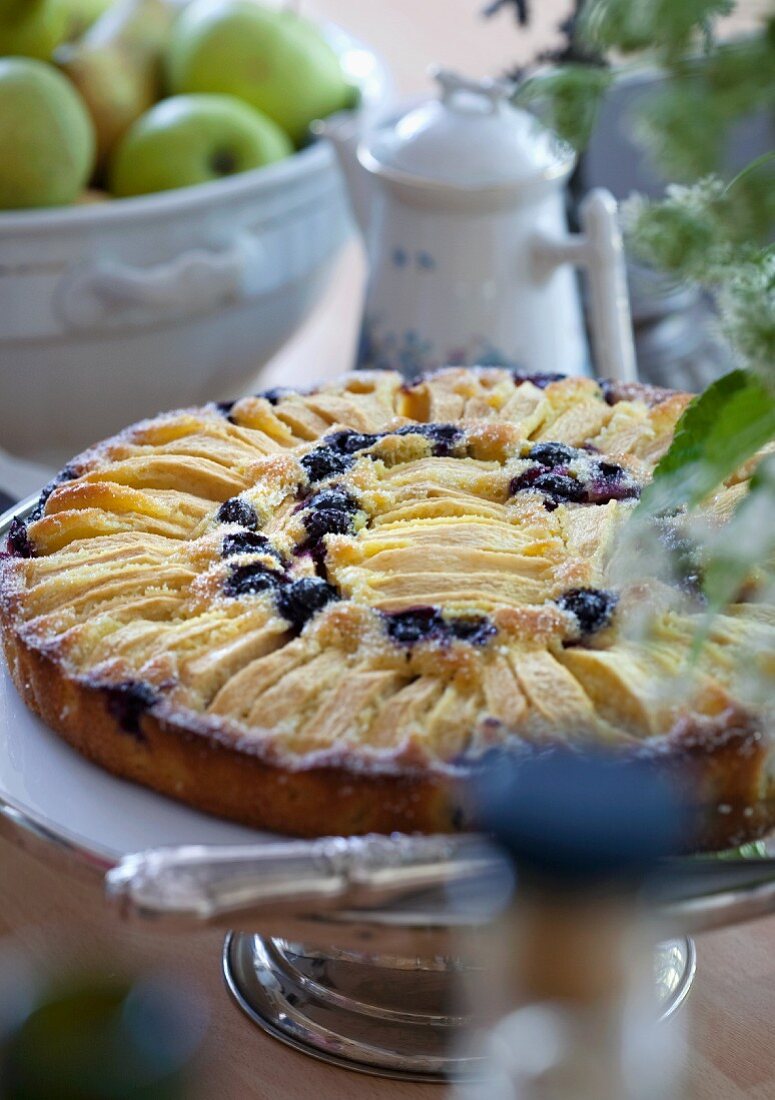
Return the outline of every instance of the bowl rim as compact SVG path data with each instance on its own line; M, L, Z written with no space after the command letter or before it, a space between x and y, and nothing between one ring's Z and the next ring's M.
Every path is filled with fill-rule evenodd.
M0 211L0 238L19 234L34 235L92 227L99 228L123 225L127 220L140 220L143 215L156 218L175 213L185 214L230 200L237 200L281 187L291 181L303 180L334 162L333 153L326 142L313 137L310 143L279 162L239 173L230 177L149 194L100 202ZM360 82L363 104L367 109L376 105L381 98L390 99L393 87L389 70L381 54L334 22L322 21L318 26L340 56L350 50L367 52L373 60L375 76Z
M103 202L0 212L0 235L47 233L71 228L117 226L145 215L158 217L173 213L182 214L204 207L261 193L289 182L303 179L326 165L331 159L331 152L318 140L277 163L245 171L225 178L140 196L111 199Z

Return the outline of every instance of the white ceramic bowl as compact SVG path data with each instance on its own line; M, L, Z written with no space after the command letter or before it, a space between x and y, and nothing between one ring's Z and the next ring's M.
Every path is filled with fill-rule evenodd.
M237 395L255 376L263 362L290 336L320 293L336 253L350 230L348 204L340 174L328 143L316 142L281 163L208 184L149 196L81 206L0 214L0 447L18 455L54 464L139 418L167 408ZM389 80L379 58L336 27L325 28L351 79L360 85L365 110L377 109L389 94Z

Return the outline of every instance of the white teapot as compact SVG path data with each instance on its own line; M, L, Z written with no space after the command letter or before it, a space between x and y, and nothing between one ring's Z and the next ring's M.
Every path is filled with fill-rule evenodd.
M367 243L370 271L357 366L398 369L408 377L445 364L505 365L533 373L590 374L590 368L574 265L582 265L588 274L592 333L598 374L625 381L635 380L635 360L621 240L613 197L602 189L591 192L580 207L581 235L568 234L564 208L564 184L574 167L575 153L532 116L509 103L510 85L497 81L473 82L442 69L435 72L441 94L358 134L355 115L343 113L318 124L318 132L332 140L349 187L353 208Z

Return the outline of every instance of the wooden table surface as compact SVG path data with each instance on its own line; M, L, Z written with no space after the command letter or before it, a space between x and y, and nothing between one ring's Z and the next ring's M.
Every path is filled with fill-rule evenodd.
M189 980L210 1011L210 1027L198 1067L194 1100L424 1100L445 1095L441 1087L394 1083L338 1070L306 1058L262 1034L228 1001L220 975L220 937L212 933L181 937L122 926L104 910L98 887L68 879L0 838L0 999L3 995L3 959L10 948L21 952L34 964L56 971L96 967L120 972L161 969ZM775 920L769 919L699 938L699 971L694 990L674 1026L689 1025L691 1095L696 1100L775 1100ZM517 32L508 13L488 23L479 18L480 0L308 0L306 11L340 22L368 42L377 44L393 69L399 89L410 93L427 87L426 66L437 60L475 75L495 74L551 41L552 29L564 7L553 0L532 4L538 15L530 32ZM261 374L260 386L308 381L339 372L351 363L365 267L360 247L354 243L344 249L328 292L306 325Z

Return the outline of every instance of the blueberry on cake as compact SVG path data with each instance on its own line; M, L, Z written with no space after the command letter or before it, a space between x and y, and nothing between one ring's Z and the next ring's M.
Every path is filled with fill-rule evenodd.
M75 747L108 770L210 812L295 836L401 830L442 831L468 828L467 780L492 754L559 751L590 744L651 761L676 777L697 810L690 845L719 848L758 835L775 823L775 781L765 716L748 689L751 674L772 675L775 622L770 608L751 594L716 619L698 660L689 660L701 609L701 564L677 517L660 519L664 552L678 563L672 579L619 578L611 568L613 548L690 398L682 393L482 368L443 370L408 384L394 372L354 373L307 393L278 389L235 402L170 413L141 423L76 458L43 492L35 509L11 525L0 570L0 618L9 669L28 705ZM748 484L744 469L705 504L708 521L721 523Z

